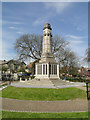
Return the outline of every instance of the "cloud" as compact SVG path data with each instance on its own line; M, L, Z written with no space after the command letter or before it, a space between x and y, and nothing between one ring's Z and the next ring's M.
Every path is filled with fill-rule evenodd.
M2 20L0 20L0 26L2 24Z
M44 24L47 20L48 22L49 17L47 16L45 17L41 17L34 21L33 25L39 25Z
M66 35L66 37L73 39L79 39L88 38L85 36L79 36L68 34L70 35Z
M2 40L0 41L0 46L2 44L2 49L0 49L0 59L3 59L3 60L10 60L10 59L13 59L16 54L14 50L14 43L15 43L17 37L16 34L14 33L12 31L10 32L10 31L3 30L3 32L2 32ZM1 47L0 48L1 48Z
M80 44L84 42L81 40L70 40L70 43L73 44Z
M14 58L15 54L13 49L13 45L12 42L9 42L8 38L7 41L5 40L2 41L2 50L0 50L0 59L5 60L9 60Z
M68 34L70 35L67 35L65 36L70 43L71 44L80 44L84 43L84 39L89 37L85 36L79 36Z
M85 51L88 46L83 44L84 45L76 44L71 43L70 46L71 48L76 54L77 55L81 58L83 57L84 59L85 55Z
M5 43L3 40L2 42L2 46L3 50L2 48L2 53L0 53L0 58L3 59L10 59L12 55L10 54L12 53L9 53L8 49L10 49L10 45L11 47L10 42L9 44L6 40Z
M16 27L10 26L12 27L7 27L10 29L16 29Z
M51 8L57 12L58 13L62 13L67 7L68 9L68 7L70 3L69 2L63 3L65 2L53 2L51 3L49 2L44 4L46 8L47 9L51 9Z
M52 18L53 20L53 17L57 16L56 15L56 13L62 13L69 5L69 3L55 2L50 2L52 3L48 2L44 2L44 6L46 10L46 13L40 17L35 20L33 24L34 25L38 25L45 24L43 23L50 21L48 20ZM63 18L62 21L64 20Z
M78 36L70 34L66 35L65 37L67 40L68 41L71 43L69 44L71 49L75 52L77 56L80 56L80 59L85 56L85 51L88 46L87 42L86 44L86 39L88 39L88 37L86 36Z
M17 28L13 26L7 28L9 28L9 29L17 31L16 33L19 34L23 34L23 32L21 32L20 28Z
M14 21L9 21L3 20L2 23L5 24L16 24L14 25L24 24L22 22Z
M19 31L15 33L22 34L24 33Z
M77 30L80 31L84 30L83 29L83 27L77 26Z

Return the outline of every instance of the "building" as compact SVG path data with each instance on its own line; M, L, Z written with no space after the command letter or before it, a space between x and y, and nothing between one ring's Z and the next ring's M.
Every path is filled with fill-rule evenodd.
M5 61L0 61L0 65L2 69L3 67L9 69L9 70L14 72L20 70L21 69L25 69L26 65L24 62L21 62L17 60L12 60L14 59L7 61L3 60Z
M50 24L48 23L47 22L44 26L43 31L43 46L41 58L39 62L40 63L36 63L35 68L36 68L35 71L35 78L40 79L44 78L45 79L59 79L59 65L56 61L52 52L52 35L51 31L52 29Z
M7 62L6 60L0 60L0 68L1 68L3 67L1 66L8 67Z
M90 69L88 68L82 67L81 71L83 76L90 76Z
M33 71L34 67L33 69L34 62L29 63L31 64L26 65L26 67L25 71L29 73L34 74Z

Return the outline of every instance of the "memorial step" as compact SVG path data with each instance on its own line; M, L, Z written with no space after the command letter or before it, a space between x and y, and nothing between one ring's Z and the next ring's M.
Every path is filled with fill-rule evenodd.
M39 79L32 79L34 80L30 80L26 82L32 86L54 86L54 85L51 80L47 79L43 79L37 80Z

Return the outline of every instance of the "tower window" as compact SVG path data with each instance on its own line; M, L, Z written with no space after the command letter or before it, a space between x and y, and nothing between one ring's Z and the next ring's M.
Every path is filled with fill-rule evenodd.
M47 73L47 63L46 65L46 75Z
M43 65L43 74L45 74L45 65Z
M42 74L42 65L37 65L37 74Z
M49 74L51 74L51 63L49 66Z
M48 36L50 35L48 34L47 34Z

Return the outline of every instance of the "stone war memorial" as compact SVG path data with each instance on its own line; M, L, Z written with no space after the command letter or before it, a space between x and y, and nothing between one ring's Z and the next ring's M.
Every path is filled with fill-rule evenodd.
M59 65L56 61L54 56L52 52L52 35L51 31L52 29L50 24L48 23L47 22L44 26L43 31L43 36L42 49L42 53L41 58L38 63L35 64L35 78L32 80L27 81L26 84L27 82L29 86L36 87L48 87L52 88L56 86L55 85L53 81L61 81L63 80L60 80L59 75Z
M41 79L39 80L44 79L49 79L47 80L54 79L59 79L59 65L56 61L52 52L52 35L51 31L52 29L50 24L48 23L47 22L44 26L43 31L43 45L41 46L43 46L41 58L39 62L40 63L36 63L35 68L35 78L37 79Z
M52 29L50 24L48 23L47 22L44 26L43 31L43 36L42 49L42 53L41 58L38 63L35 64L35 78L31 80L31 79L27 81L27 80L24 82L24 86L25 85L28 87L40 87L45 88L43 87L48 88L48 87L51 88L57 88L55 87L59 88L75 86L79 85L83 86L81 85L86 85L82 83L76 83L63 80L60 79L59 74L59 64L60 63L56 62L54 55L52 51L52 35L51 31ZM18 86L21 86L21 82L20 85L18 82ZM19 81L22 82L22 80Z

